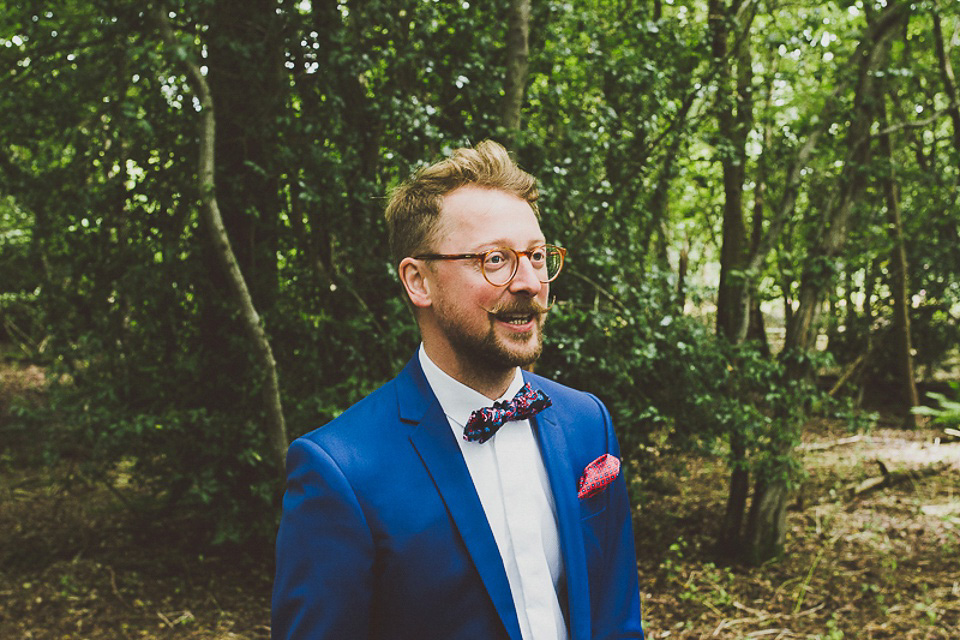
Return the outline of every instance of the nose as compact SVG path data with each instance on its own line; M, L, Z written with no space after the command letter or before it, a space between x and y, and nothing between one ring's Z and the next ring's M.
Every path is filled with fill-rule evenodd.
M533 266L528 256L523 255L519 257L519 261L516 274L508 287L511 293L525 295L532 297L537 296L546 285L540 281L536 270Z

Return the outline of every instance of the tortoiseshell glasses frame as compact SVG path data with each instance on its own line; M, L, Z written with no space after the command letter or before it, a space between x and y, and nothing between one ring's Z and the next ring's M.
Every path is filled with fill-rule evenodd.
M555 280L562 268L567 250L560 246L545 244L522 251L504 247L493 248L482 252L451 254L425 253L411 256L415 259L426 260L478 260L483 277L493 286L502 287L509 285L517 275L521 256L527 257L537 274L538 280L544 284Z

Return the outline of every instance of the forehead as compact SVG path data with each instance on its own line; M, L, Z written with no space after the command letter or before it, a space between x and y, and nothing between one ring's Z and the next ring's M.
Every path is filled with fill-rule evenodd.
M535 213L526 201L512 194L499 190L468 185L455 190L444 197L441 210L438 240L438 251L467 251L498 246L524 248L545 241Z

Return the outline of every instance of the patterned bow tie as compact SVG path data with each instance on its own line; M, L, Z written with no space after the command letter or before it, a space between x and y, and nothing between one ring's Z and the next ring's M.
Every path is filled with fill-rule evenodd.
M491 407L475 410L471 415L464 429L464 439L482 444L494 436L501 426L511 420L525 420L535 415L552 404L551 400L540 390L535 390L527 382L512 400L497 402Z

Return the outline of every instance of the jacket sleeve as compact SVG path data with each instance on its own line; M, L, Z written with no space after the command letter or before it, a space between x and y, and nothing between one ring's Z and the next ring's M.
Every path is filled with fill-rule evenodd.
M369 637L374 551L373 539L357 497L348 480L334 460L321 446L310 440L302 438L293 442L287 453L287 483L283 503L283 512L276 541L276 571L273 592L271 637L275 640L318 640L352 638L362 640Z
M609 487L609 502L604 515L607 519L601 568L596 574L603 577L597 585L597 593L591 597L593 626L593 639L598 640L642 639L644 635L641 623L641 610L636 553L633 534L632 517L624 471L621 467L621 472ZM620 457L620 450L614 431L611 417L605 406L594 397L602 413L607 440L608 453Z

